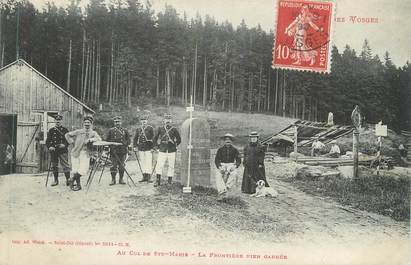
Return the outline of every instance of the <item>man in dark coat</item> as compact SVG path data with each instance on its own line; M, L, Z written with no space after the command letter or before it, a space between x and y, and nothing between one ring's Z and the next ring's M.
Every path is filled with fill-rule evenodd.
M215 160L215 164L217 168L216 175L216 185L218 192L219 196L225 194L234 184L237 178L237 170L241 163L241 159L238 151L232 144L233 138L232 134L226 133L223 138L224 140L224 145L218 149L216 155Z
M106 137L106 141L122 143L122 145L116 146L110 146L110 155L112 166L110 169L112 178L112 182L108 185L116 185L116 178L117 170L119 173L119 184L126 184L123 179L124 175L124 171L125 163L128 153L128 147L131 143L131 138L129 133L126 129L122 127L122 119L119 115L113 118L115 127L110 129Z
M154 142L157 146L159 150L159 153L157 157L156 170L156 179L155 186L159 186L161 183L161 175L166 161L168 161L168 169L167 173L168 179L168 184L171 184L174 173L175 158L177 147L181 142L181 138L179 133L177 129L172 125L172 121L171 114L167 113L164 115L163 126L159 128L154 140Z
M248 145L244 149L244 171L241 192L251 194L255 193L256 189L256 182L259 180L264 180L266 188L269 186L266 180L264 162L265 151L265 147L258 142L259 136L257 132L251 132L250 136L250 141Z
M58 113L55 117L56 125L50 129L47 134L46 145L50 153L51 165L51 169L53 172L54 177L54 181L50 186L55 186L59 184L58 177L58 166L59 160L66 178L66 183L67 187L70 183L69 181L70 177L70 171L71 169L68 160L68 143L65 137L65 134L68 133L68 129L62 126L61 124L63 116Z
M134 150L138 156L139 161L141 166L143 177L139 182L152 182L150 179L152 172L152 154L154 145L153 142L154 134L154 130L152 126L148 124L148 113L144 113L140 119L141 126L137 128L133 143Z

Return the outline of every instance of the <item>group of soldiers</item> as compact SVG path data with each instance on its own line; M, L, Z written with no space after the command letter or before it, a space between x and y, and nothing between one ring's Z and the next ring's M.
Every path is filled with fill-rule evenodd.
M50 186L55 186L59 184L58 175L58 166L59 160L66 178L66 185L75 191L81 190L80 177L86 175L89 170L91 153L93 149L93 143L102 140L98 133L93 129L93 116L85 116L83 120L83 128L69 132L66 128L62 126L62 114L55 115L56 125L48 131L46 143L51 158L50 162L51 164L50 169L53 173L54 177L54 181ZM133 150L136 154L143 176L140 182L152 182L151 177L154 172L156 173L156 180L154 186L159 186L161 183L161 176L166 162L168 162L168 169L166 174L168 178L168 183L171 184L174 174L174 169L177 147L181 142L181 138L179 132L172 124L172 118L170 113L164 114L163 125L158 128L156 132L152 126L148 124L148 114L143 114L140 118L140 124L136 131L133 141ZM115 185L117 173L119 174L118 184L124 184L125 163L131 142L131 136L127 129L122 126L122 117L117 116L113 118L114 123L114 127L110 128L104 140L113 143L118 143L115 145L110 145L110 154L111 166L110 170L112 179L110 185ZM153 152L158 150L156 166L152 166ZM73 145L71 149L71 168L68 161L68 145ZM70 178L70 169L73 174Z
M113 118L114 127L110 128L104 140L110 147L109 151L111 163L111 181L110 186L117 183L116 175L119 175L118 184L126 184L124 180L125 164L131 143L143 176L140 182L152 183L151 177L155 171L156 177L154 186L161 186L161 179L165 163L168 162L168 168L166 174L169 185L173 179L177 148L181 142L179 131L173 126L171 114L165 113L163 123L156 131L148 122L149 118L147 113L140 117L140 122L133 139L127 129L122 126L122 119L119 115ZM83 128L69 132L62 124L62 115L55 116L56 125L48 131L46 143L51 156L51 167L54 177L54 181L51 186L59 185L58 172L58 162L60 161L66 180L66 184L74 191L81 190L80 178L88 173L90 165L90 159L93 148L93 143L102 139L93 128L93 116L85 116L83 122ZM235 184L239 174L238 169L241 164L240 151L232 144L234 136L228 133L223 136L224 144L216 151L215 164L217 169L216 178L216 185L220 198L225 197L227 193ZM242 192L251 194L255 192L256 181L263 180L268 185L265 175L264 161L265 147L259 143L259 136L256 131L249 134L249 143L245 146L243 160L244 170L241 188ZM68 161L68 145L73 145L71 149L71 168ZM153 167L153 151L158 151L157 160ZM73 174L70 178L70 170Z

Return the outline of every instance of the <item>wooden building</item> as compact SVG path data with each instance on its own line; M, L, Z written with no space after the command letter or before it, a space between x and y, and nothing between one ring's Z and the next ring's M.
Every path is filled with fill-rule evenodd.
M0 139L1 153L7 148L10 152L10 146L15 150L13 166L3 168L0 174L4 174L13 172L30 173L34 173L47 170L48 164L48 153L44 147L48 129L55 125L53 115L60 112L63 116L63 126L71 130L81 127L83 116L87 114L94 114L93 110L61 88L22 59L16 61L0 69Z

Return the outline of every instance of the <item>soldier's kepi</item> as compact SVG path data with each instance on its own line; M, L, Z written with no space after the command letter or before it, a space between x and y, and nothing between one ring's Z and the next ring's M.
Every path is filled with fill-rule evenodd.
M154 128L148 124L148 120L149 116L147 112L140 117L140 127L137 128L133 142L134 150L136 153L139 165L143 175L143 179L138 182L152 182L150 178L152 173L152 153L154 145L153 141L154 135Z
M122 145L116 146L110 146L110 159L113 166L110 168L112 180L109 185L116 185L116 178L117 170L119 173L119 184L126 184L123 179L124 175L124 171L125 163L128 153L128 147L131 143L130 133L120 125L122 125L122 119L119 115L113 118L114 123L114 127L109 129L106 139L105 141L122 143Z
M58 166L59 160L66 178L66 185L69 186L70 170L70 166L68 160L68 143L66 139L65 140L65 135L68 131L68 129L62 126L62 121L63 117L61 114L57 114L54 118L56 122L55 126L49 130L47 134L46 145L50 153L51 164L51 168L48 170L53 170L54 181L50 186L55 186L59 184L58 177Z
M181 142L181 138L179 133L177 129L172 126L171 114L167 113L164 115L163 126L159 128L158 127L158 131L154 139L154 143L159 147L159 153L157 158L156 171L156 181L155 186L159 186L161 183L161 175L166 161L168 161L168 171L167 169L168 183L170 184L172 183L172 179L174 175L175 156L177 147Z

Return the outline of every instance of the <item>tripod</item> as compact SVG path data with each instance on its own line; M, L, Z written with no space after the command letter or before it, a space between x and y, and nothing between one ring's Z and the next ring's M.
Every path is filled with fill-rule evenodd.
M92 144L97 147L98 151L98 157L93 165L88 177L86 185L87 187L86 193L87 193L93 181L95 175L98 169L98 166L102 164L103 166L102 171L101 171L98 183L100 183L103 173L107 164L107 161L112 157L108 150L109 155L107 155L103 158L104 149L109 150L110 146L115 145L121 145L121 143L107 142L103 141L99 141ZM136 187L136 185L134 181L129 174L125 167L124 163L119 159L118 155L114 152L113 151L114 158L127 175L127 180L130 179L134 186ZM129 183L127 182L130 188L131 187Z

